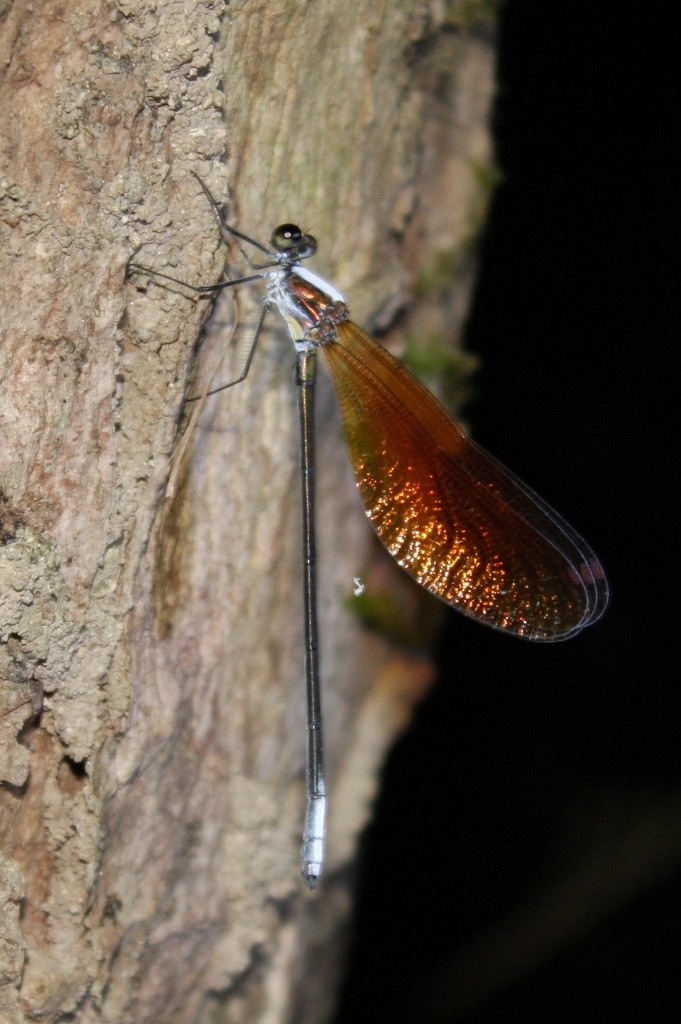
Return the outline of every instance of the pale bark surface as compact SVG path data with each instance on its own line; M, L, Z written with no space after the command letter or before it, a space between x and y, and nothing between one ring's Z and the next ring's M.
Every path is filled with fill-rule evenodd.
M182 427L183 399L215 347L196 345L207 306L157 284L125 280L126 261L139 246L142 262L198 283L218 280L225 256L212 212L191 171L195 170L228 205L230 221L266 239L276 223L299 218L321 241L316 267L344 290L358 323L387 325L414 293L417 269L439 293L437 269L446 253L454 297L438 304L429 332L455 334L465 314L471 274L471 243L483 212L491 160L486 126L494 72L486 4L382 2L188 2L16 2L3 4L0 187L2 329L0 424L0 840L0 1022L70 1019L81 1024L202 1024L207 1021L322 1022L329 1009L341 956L337 936L349 912L348 866L368 812L382 755L426 683L428 662L407 659L366 633L345 606L357 574L376 587L384 567L368 575L369 535L344 454L328 382L318 400L322 660L331 796L330 849L325 885L310 899L301 889L297 860L303 804L303 727L297 459L291 351L278 328L265 334L248 382L207 405L171 501L165 495ZM214 313L208 343L235 308L226 295Z

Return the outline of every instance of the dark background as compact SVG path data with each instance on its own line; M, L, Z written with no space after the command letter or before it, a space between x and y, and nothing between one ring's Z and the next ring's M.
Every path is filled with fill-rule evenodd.
M678 380L671 357L677 346L676 290L678 222L672 215L680 180L670 154L680 127L668 108L678 58L666 44L673 27L629 5L509 2L501 15L499 78L494 127L502 178L482 248L480 276L466 342L484 363L476 379L478 399L465 411L477 438L565 515L598 551L611 579L612 603L603 621L563 645L531 645L489 631L450 613L439 643L440 680L388 762L377 817L366 838L350 967L337 1024L445 1024L661 1022L678 1020L681 1009L681 807L679 661L677 654L677 445L672 446L672 411L678 404Z

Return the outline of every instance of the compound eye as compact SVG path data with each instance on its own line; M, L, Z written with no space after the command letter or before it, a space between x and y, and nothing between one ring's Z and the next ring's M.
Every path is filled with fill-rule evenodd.
M285 224L276 228L272 235L271 240L273 246L280 251L284 251L294 246L300 241L303 236L301 229L297 225L291 224Z

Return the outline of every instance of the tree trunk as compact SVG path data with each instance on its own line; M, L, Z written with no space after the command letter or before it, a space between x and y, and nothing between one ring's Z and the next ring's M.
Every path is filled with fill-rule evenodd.
M0 661L2 712L0 1020L147 1023L324 1021L331 1008L357 836L367 818L382 755L426 685L430 666L366 632L347 606L355 576L363 576L370 599L386 576L393 591L398 574L374 548L356 495L328 382L320 386L318 417L322 659L327 748L331 782L329 857L324 882L312 898L302 889L297 862L304 794L304 737L297 451L291 349L276 322L263 336L247 382L209 401L181 459L184 402L215 357L215 340L225 320L252 319L246 297L223 294L197 344L209 304L179 287L124 276L129 257L194 284L218 281L226 257L213 211L191 170L227 205L228 220L266 242L274 225L296 219L321 242L315 266L347 295L354 320L371 328L391 326L413 296L419 269L427 334L452 343L465 314L472 273L471 248L492 181L487 119L493 81L488 3L431 4L284 0L26 3L16 0L4 10L0 196L3 228L0 492ZM230 268L244 264L232 246Z

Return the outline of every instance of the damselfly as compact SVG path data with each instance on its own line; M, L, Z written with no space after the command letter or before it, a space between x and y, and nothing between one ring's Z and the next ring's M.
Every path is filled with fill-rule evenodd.
M607 605L608 587L602 567L588 544L542 499L467 436L429 391L390 353L350 320L345 299L335 287L301 264L316 253L316 239L291 223L275 229L268 247L226 224L208 188L200 181L219 218L222 232L264 255L266 261L251 265L253 272L242 278L197 286L131 261L128 269L180 284L202 295L249 282L264 281L267 289L242 374L227 387L245 379L267 311L275 306L286 323L295 349L301 460L305 658L307 713L307 801L301 854L303 879L313 889L322 872L326 826L326 784L324 775L317 616L314 480L315 467L314 394L317 354L321 350L335 387L357 484L367 514L379 538L396 561L432 594L483 624L528 640L548 642L568 639L599 619Z

